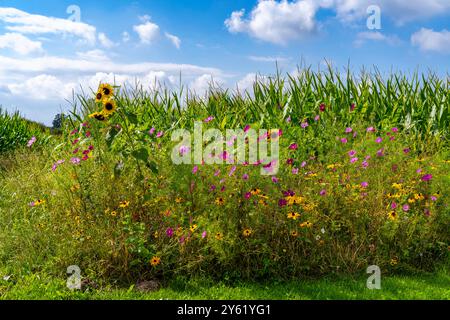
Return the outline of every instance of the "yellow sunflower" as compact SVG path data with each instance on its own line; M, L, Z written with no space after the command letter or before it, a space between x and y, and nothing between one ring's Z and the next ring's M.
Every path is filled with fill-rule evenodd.
M94 118L99 121L105 121L106 119L106 117L104 113L100 112L96 112L94 113L89 115L89 118Z
M112 86L108 84L101 84L98 89L96 97L96 101L99 102L103 101L102 100L110 98L114 93L114 90Z
M396 211L390 211L388 215L389 219L395 221L398 217L398 213L397 215Z
M103 114L108 115L109 115L113 114L116 110L117 106L115 101L113 99L103 100Z

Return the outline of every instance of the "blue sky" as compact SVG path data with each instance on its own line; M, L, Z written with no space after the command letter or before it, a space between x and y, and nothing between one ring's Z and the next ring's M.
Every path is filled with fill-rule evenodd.
M269 75L275 72L275 60L283 72L295 72L297 65L303 62L314 67L323 67L325 59L341 70L349 63L354 71L375 66L383 72L398 71L408 73L418 69L424 71L431 69L446 77L450 63L450 0L294 0L288 1L262 0L207 0L95 1L79 0L59 1L41 0L13 1L3 0L0 4L0 104L11 110L18 109L28 118L50 124L57 111L66 109L73 89L96 87L100 81L111 81L115 78L118 84L133 83L136 78L145 86L153 87L156 79L176 91L181 73L183 84L201 95L211 81L224 87L248 89L256 74ZM381 29L369 29L366 22L373 12L367 13L369 5L376 5L380 10ZM80 20L66 10L75 5L80 11Z

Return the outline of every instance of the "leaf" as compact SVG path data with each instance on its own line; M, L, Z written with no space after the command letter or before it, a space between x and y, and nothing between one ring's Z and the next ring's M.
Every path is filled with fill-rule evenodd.
M107 132L106 137L106 142L109 149L111 149L111 146L115 138L119 132L116 128L113 127Z
M125 112L125 114L129 122L133 124L138 124L138 119L136 114L129 112Z
M142 148L138 150L132 152L132 156L138 160L140 160L144 162L147 162L149 155L149 154L146 148Z
M147 161L146 165L153 173L157 174L158 172L158 168L155 162L153 161Z

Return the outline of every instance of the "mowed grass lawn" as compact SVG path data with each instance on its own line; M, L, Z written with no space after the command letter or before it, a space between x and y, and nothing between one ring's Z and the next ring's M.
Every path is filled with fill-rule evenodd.
M158 300L162 299L175 300L350 300L354 299L373 300L397 299L402 300L430 299L435 300L450 300L450 274L446 268L437 273L405 276L382 276L380 290L369 290L366 286L367 277L328 277L317 279L302 279L284 282L278 282L242 283L231 285L204 280L175 280L164 286L161 290L151 293L141 293L136 291L133 286L121 289L108 287L98 290L83 292L77 291L73 292L66 288L64 280L57 280L42 276L33 275L10 281L0 280L0 295L1 299L63 300L67 299L84 300Z

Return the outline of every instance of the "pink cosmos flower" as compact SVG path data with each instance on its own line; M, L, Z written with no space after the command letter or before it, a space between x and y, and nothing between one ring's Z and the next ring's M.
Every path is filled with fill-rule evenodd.
M74 130L70 132L70 135L74 135L78 133L78 129L74 129Z
M192 170L192 174L196 174L198 171L198 166L196 166L198 165L194 166Z
M80 158L76 157L72 158L70 159L72 160L70 160L72 164L76 165L80 164L81 161Z
M244 133L247 133L250 129L250 125L246 125L244 128Z
M153 135L156 130L153 126L149 131L149 135Z
M249 179L249 175L248 174L244 174L242 177L243 180L248 180Z
M288 165L292 165L294 163L294 159L290 158L289 159L288 158L286 162Z
M326 194L326 190L324 189L322 190L321 190L319 194L321 195L319 196L325 196Z
M393 127L395 128L392 128L392 132L396 133L397 132L399 131L397 127Z
M423 170L420 168L416 170L416 173L422 173Z
M377 143L381 143L383 141L381 137L377 137L375 141Z
M409 212L410 206L407 204L406 204L402 206L403 211L407 212L408 210Z
M375 132L375 128L373 127L369 127L365 130L368 132Z
M369 165L369 163L365 160L364 160L361 165L362 165L363 168L367 168Z
M273 183L278 183L279 181L280 180L276 177L274 175L271 179Z
M316 115L314 119L315 122L316 120L316 122L320 120L320 116L318 115Z
M322 103L319 108L320 111L323 112L326 110L326 105Z
M290 115L286 120L287 123L290 123L292 121Z
M425 175L420 179L423 181L431 181L433 176L431 174L427 174Z
M33 136L27 143L27 147L29 148L33 147L32 146L37 140L35 136Z
M189 152L189 148L188 146L184 146L184 145L180 147L179 150L180 155L183 155Z
M247 199L250 199L252 195L251 192L247 192L245 195L246 200Z
M206 123L208 123L215 119L213 116L210 116L203 121Z
M230 171L229 173L229 177L231 177L233 175L237 168L236 166L233 166Z
M215 191L216 190L216 186L215 185L211 185L210 190L211 191Z
M75 151L74 149L72 153L75 154L79 152L79 148L76 148Z
M392 202L391 205L391 209L396 209L397 207L397 203L396 202Z
M431 200L433 201L437 201L437 197L435 196L431 196Z
M87 138L91 137L91 135L92 135L90 131L87 131L85 135Z
M352 159L351 157L350 163L354 163L358 161L359 159L357 157L353 157Z
M367 183L369 182L362 182L361 185L361 187L366 188L367 188L369 184Z
M304 129L308 127L309 125L309 123L307 122L303 122L302 124L301 122L301 127Z
M356 105L355 104L351 104L350 109L352 111L354 111L356 107Z
M404 148L406 149L403 149L404 154L406 154L410 153L410 149L408 148Z
M357 152L354 150L350 150L348 153L349 156L352 157L355 155L356 155Z
M202 232L202 239L203 239L207 237L207 231L206 230Z
M216 177L220 175L220 170L218 170L214 173L214 177L215 175Z
M297 150L298 149L298 145L295 143L294 143L290 145L289 148L291 150Z
M161 131L157 133L156 137L159 138L163 136L165 134L163 133L165 132Z
M346 144L348 142L347 138L342 138L340 139L341 143Z
M77 143L81 140L77 138L78 139L75 139L72 143L72 145L78 144Z
M381 149L377 151L377 156L379 157L383 157L384 155L384 148Z
M292 174L297 175L299 171L299 169L297 168L293 168L292 170Z
M349 133L353 132L353 129L351 127L347 127L345 130L345 133Z
M81 160L83 161L87 161L89 158L89 157L86 153L86 156L85 154Z
M302 168L306 167L307 163L308 162L304 161L301 163L301 168Z
M166 233L167 237L171 238L172 237L174 233L173 229L169 227L166 231Z

